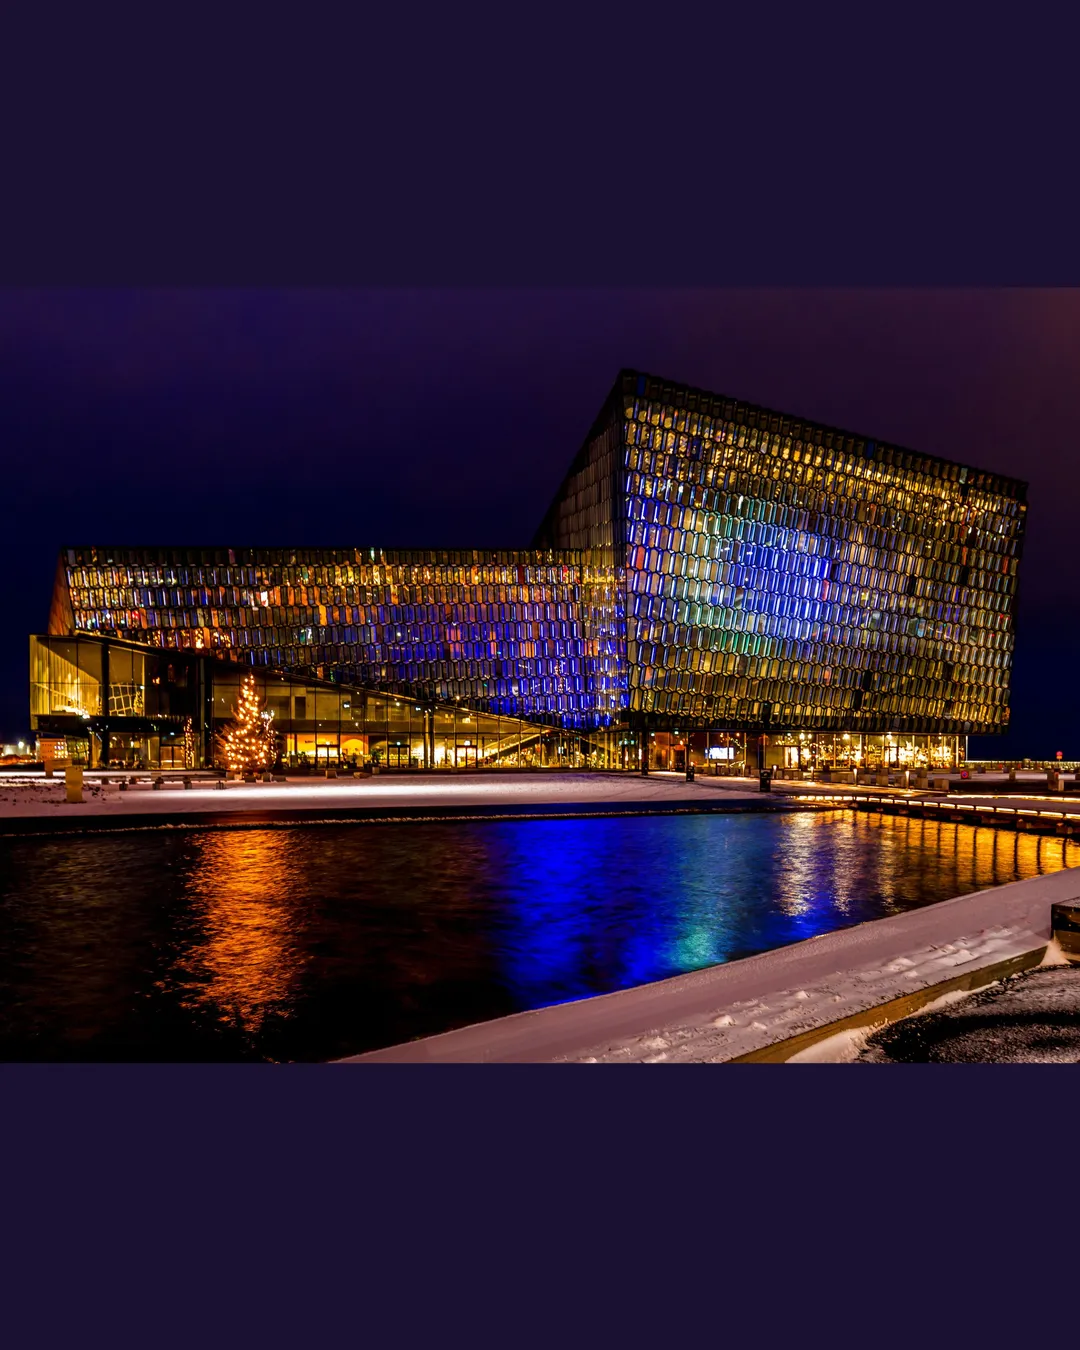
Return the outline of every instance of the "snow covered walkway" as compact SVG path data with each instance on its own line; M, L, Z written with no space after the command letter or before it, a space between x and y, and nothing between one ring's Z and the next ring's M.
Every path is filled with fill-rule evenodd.
M222 792L204 778L185 790L179 781L170 781L156 791L147 777L122 792L115 778L102 787L98 776L86 775L83 803L67 804L63 779L12 775L0 776L0 822L47 820L75 823L93 818L193 818L200 816L315 819L331 814L370 816L380 813L464 812L526 814L533 809L611 807L623 810L637 806L659 810L681 806L716 809L730 803L740 807L782 807L784 803L759 793L749 780L702 778L689 784L682 775L637 775L597 772L560 772L528 774L404 774L350 779L294 778L282 783L229 782Z

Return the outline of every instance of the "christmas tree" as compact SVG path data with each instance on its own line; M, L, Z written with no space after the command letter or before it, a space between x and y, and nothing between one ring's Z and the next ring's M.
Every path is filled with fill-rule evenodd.
M258 695L254 676L249 674L242 677L238 701L234 706L234 720L222 732L220 738L221 753L229 770L235 772L253 772L267 769L276 761L276 737L272 727L273 713L264 708Z

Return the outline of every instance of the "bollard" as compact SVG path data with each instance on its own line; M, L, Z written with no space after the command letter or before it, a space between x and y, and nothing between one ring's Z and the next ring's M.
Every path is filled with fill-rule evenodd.
M65 778L66 802L74 804L83 802L82 790L83 786L83 768L79 766L69 766L64 770Z

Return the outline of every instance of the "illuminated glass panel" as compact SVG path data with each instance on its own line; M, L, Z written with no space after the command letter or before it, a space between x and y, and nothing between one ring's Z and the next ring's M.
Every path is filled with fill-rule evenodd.
M1023 484L649 379L623 378L628 710L689 724L971 733L1003 730L1007 723L1017 572L1026 510Z
M521 715L568 727L605 725L619 709L620 676L609 633L619 591L609 560L586 551L561 554L537 551L513 554L239 550L225 552L73 549L67 552L66 580L76 632L114 634L156 647L209 650L248 664L282 668L344 683L383 688L429 700L458 701L489 712Z

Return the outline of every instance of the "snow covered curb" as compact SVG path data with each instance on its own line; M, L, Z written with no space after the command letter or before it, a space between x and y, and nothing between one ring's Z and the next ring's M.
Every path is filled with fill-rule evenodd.
M881 989L874 987L881 972L866 970L851 972L857 980L866 980L866 989L852 996L821 991L816 1003L834 1016L831 1020L813 1020L809 1026L793 1020L787 1035L725 1058L724 1062L748 1063L813 1062L826 1057L816 1054L824 1042L850 1036L857 1045L876 1029L909 1016L948 1004L1009 976L1038 965L1045 958L1046 942L1034 934L1017 933L1001 928L918 954L923 960L901 957L886 966L885 974L899 975L914 987L881 1002L875 1000ZM776 1018L769 1024L771 1033L781 1029L786 1018L781 998ZM962 967L963 974L946 973L958 966ZM815 997L800 990L796 997Z
M1069 961L1056 941L1052 939L1038 962L1039 948L1024 958L992 967L984 967L964 979L952 980L845 1021L837 1027L826 1027L806 1038L800 1038L799 1046L792 1041L781 1042L759 1054L748 1056L744 1062L827 1063L849 1063L858 1060L864 1051L871 1036L880 1029L916 1014L920 1016L952 1008L1010 975L1039 968L1068 966Z
M1050 905L1080 898L1080 869L1071 869L987 890L811 939L772 952L617 993L520 1014L352 1058L340 1062L567 1062L719 1063L750 1059L787 1059L803 1047L854 1025L891 1020L952 989L976 987L1041 960L1050 938Z

